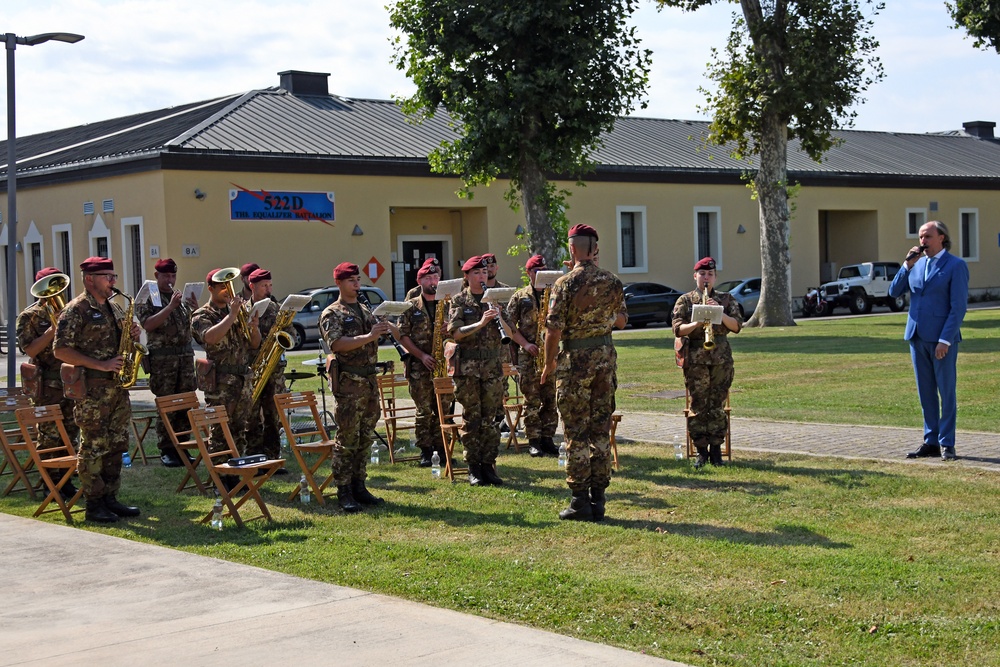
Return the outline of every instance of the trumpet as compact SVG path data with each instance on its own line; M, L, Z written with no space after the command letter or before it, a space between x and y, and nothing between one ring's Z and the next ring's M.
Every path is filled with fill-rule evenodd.
M212 275L211 280L214 283L225 283L231 299L236 298L236 291L234 285L234 281L240 275L240 271L236 266L219 270ZM247 341L251 340L251 333L249 311L246 303L240 309L238 315L238 326L240 334L245 337Z
M388 336L390 341L396 350L402 362L406 362L410 357L410 355L395 338L391 333ZM358 298L369 310L373 310L371 304L368 298L363 291L359 291Z
M63 293L67 290L70 284L70 277L61 273L55 273L47 276L35 282L30 289L31 294L39 300L53 327L56 327L59 314L64 308L66 303Z
M116 288L112 288L113 293L125 299L128 303L122 322L122 329L118 353L123 359L123 366L116 374L116 380L121 388L129 388L135 385L143 357L149 353L145 345L132 340L131 329L133 323L134 301L130 296Z
M716 345L714 339L714 331L712 323L709 321L704 322L705 341L703 347L707 350L713 349ZM703 291L703 304L707 306L708 298L708 287L706 286Z

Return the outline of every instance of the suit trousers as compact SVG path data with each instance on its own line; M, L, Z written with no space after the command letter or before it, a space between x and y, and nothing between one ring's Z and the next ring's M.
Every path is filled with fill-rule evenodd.
M941 360L935 359L935 350L937 342L923 341L914 336L910 341L911 355L924 422L924 443L931 446L953 447L955 443L955 436L957 413L956 386L958 343L950 345L947 355Z

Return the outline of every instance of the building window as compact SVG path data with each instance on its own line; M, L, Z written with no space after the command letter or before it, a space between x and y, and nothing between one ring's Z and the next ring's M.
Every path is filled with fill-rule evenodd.
M619 272L626 273L642 273L648 271L647 258L646 207L619 206L616 210L619 250L618 256Z
M960 228L959 233L959 256L968 261L979 261L978 222L978 209L959 209Z
M29 245L31 261L31 274L32 278L36 273L42 269L42 249L40 243L32 243Z
M917 238L919 234L919 228L927 222L927 213L926 209L918 208L906 208L906 238Z
M98 237L95 239L96 251L96 256L104 258L109 258L108 249L108 241L107 237Z
M722 270L721 228L721 207L695 207L694 211L695 237L695 262L702 258L710 256L716 261L717 269Z

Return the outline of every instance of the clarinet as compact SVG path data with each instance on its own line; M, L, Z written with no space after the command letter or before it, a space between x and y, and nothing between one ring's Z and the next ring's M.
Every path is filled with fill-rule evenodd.
M502 313L500 310L499 305L494 302L494 305L498 311L498 316L495 321L501 338L501 343L506 346L512 342L512 338L508 335L503 325L502 319ZM481 282L484 293L486 289L486 282Z
M401 361L405 362L409 359L410 355L394 337L389 333L388 337L398 354ZM358 295L359 300L371 311L372 309L370 302L362 290Z

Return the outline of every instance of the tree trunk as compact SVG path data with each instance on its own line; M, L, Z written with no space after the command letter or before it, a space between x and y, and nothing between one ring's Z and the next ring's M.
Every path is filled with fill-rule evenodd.
M787 125L774 113L766 113L762 119L762 133L760 147L760 166L755 178L755 187L757 191L760 217L762 282L760 298L755 313L748 322L748 326L794 326L791 304L789 234L789 212L787 188Z
M537 162L528 157L522 156L520 186L523 207L529 235L529 247L532 254L541 254L545 259L547 267L557 268L558 251L558 240L548 218L547 181Z

